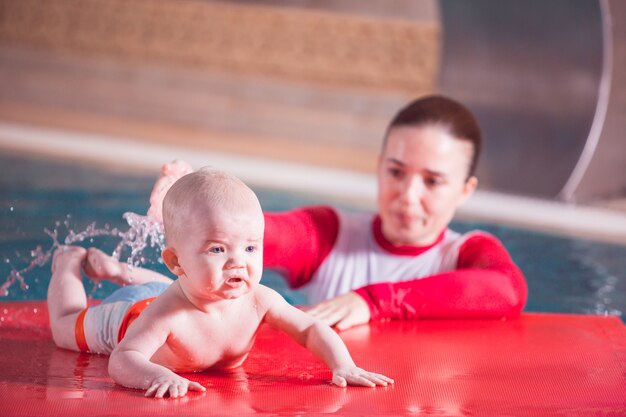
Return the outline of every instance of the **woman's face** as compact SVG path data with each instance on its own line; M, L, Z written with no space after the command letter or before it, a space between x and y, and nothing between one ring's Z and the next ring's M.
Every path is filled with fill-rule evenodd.
M378 171L378 202L382 225L382 233L388 241L397 246L405 245L420 246L432 244L451 221L456 211L475 190L478 180L474 177L466 179L473 151L471 143L451 136L445 128L435 124L428 124L417 127L397 127L390 130L385 148L380 156Z

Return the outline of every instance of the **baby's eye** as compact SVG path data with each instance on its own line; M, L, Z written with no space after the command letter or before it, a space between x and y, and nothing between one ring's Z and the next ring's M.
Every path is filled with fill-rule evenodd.
M225 251L224 247L219 246L215 246L210 248L209 247L209 252L218 254L220 253L224 253Z
M256 246L250 245L251 246L247 246L245 250L247 250L245 251L251 253L256 251Z

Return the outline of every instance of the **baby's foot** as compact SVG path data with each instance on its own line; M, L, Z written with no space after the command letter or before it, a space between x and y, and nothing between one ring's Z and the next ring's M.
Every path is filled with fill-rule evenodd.
M96 248L89 248L87 251L87 255L84 263L83 270L88 277L94 280L108 280L122 286L131 284L132 280L128 265L117 260Z
M162 214L162 206L163 200L167 192L176 181L183 176L192 172L193 172L193 168L186 162L181 160L176 160L167 164L163 165L161 175L157 180L152 190L150 197L150 207L147 213L147 217L160 223L163 223Z
M81 265L86 260L87 250L79 246L60 246L54 251L51 267L51 271L53 274L59 270L74 269L78 269L79 274Z

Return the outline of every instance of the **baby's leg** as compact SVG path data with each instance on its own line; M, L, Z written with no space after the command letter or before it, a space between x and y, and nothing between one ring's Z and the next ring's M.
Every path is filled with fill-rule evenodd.
M75 327L76 319L80 312L87 307L87 296L82 281L81 270L82 264L86 258L87 252L84 248L73 246L62 246L55 251L52 264L52 274L48 290L47 299L52 333L54 342L60 347L73 350L78 350L75 337Z
M92 279L97 280L105 279L122 286L131 284L138 285L154 281L172 283L171 279L154 271L148 269L129 266L126 262L121 262L106 254L100 250L95 248L89 248L87 252L87 256L84 268L85 274Z

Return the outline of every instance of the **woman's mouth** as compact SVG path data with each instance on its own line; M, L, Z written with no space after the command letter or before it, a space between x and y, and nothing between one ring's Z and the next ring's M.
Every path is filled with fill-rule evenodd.
M397 217L401 224L405 226L410 226L423 222L423 216L407 213L398 213Z

